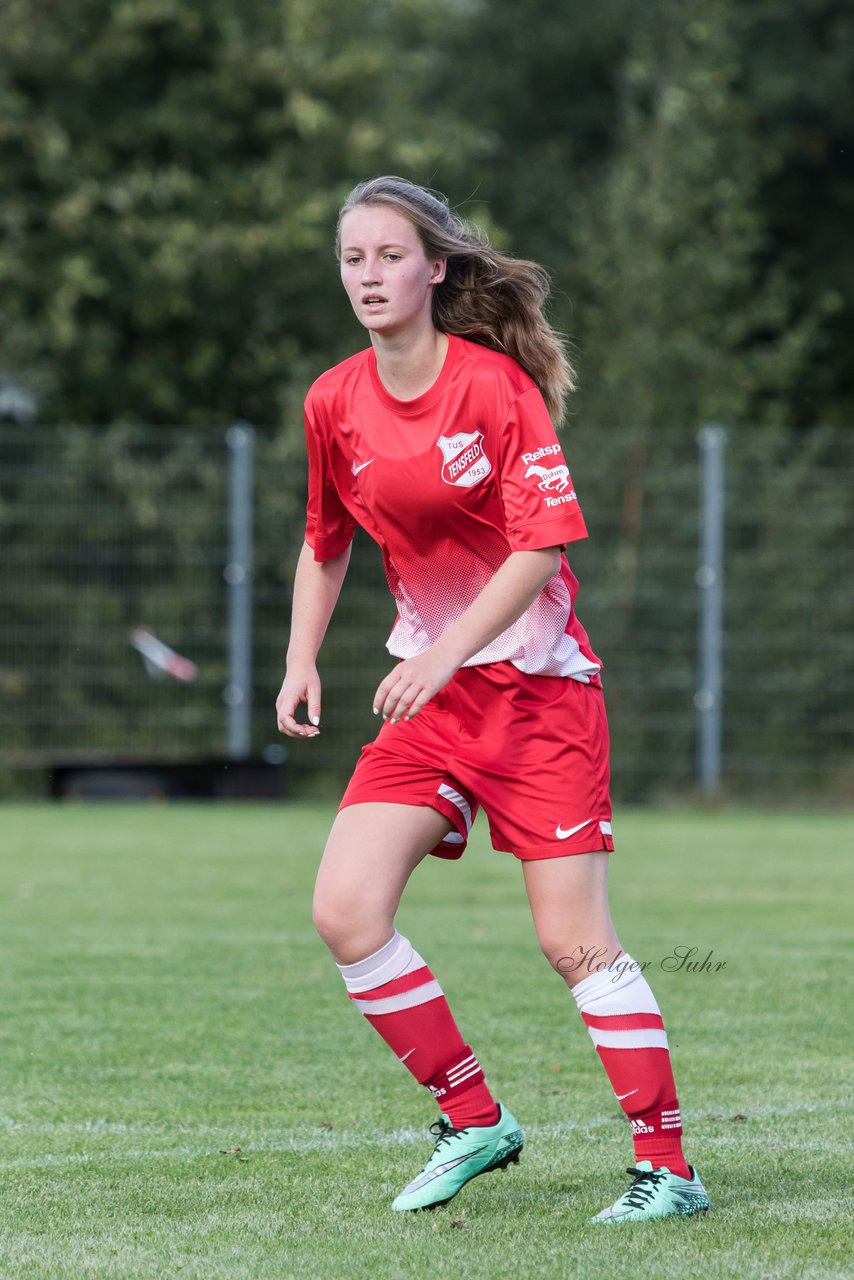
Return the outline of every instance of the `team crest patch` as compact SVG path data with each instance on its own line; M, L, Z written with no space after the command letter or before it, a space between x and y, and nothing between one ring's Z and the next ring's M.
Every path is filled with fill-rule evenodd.
M492 471L492 465L482 447L483 433L478 431L468 433L460 433L452 437L440 437L436 443L443 456L442 478L446 483L462 487L469 488L485 478Z

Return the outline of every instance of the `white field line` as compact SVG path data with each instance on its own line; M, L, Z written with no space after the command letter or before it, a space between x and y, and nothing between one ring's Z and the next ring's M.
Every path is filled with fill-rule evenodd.
M429 1135L423 1129L403 1128L384 1133L374 1130L360 1131L328 1131L311 1128L295 1132L288 1137L273 1139L240 1138L238 1130L199 1126L185 1130L188 1137L216 1139L216 1148L196 1142L162 1147L105 1149L100 1147L95 1151L0 1158L0 1169L53 1168L115 1160L142 1160L203 1158L241 1146L246 1155L282 1152L331 1152L368 1146L397 1147L429 1143ZM92 1135L131 1135L163 1138L180 1132L180 1126L147 1126L97 1120L74 1124L22 1124L8 1117L0 1117L0 1132L25 1136ZM580 1122L569 1120L542 1125L525 1126L526 1141L541 1138L558 1138L611 1126L618 1117L612 1114ZM854 1100L755 1107L745 1112L747 1120L851 1110ZM704 1144L768 1147L769 1137L749 1134L740 1122L728 1133L704 1134ZM792 1142L792 1148L832 1151L850 1151L850 1144L819 1139ZM703 1121L710 1124L708 1112L689 1112L684 1115L691 1128ZM728 1115L710 1123L733 1124Z
M0 1133L39 1134L136 1134L144 1136L162 1136L184 1132L188 1135L227 1139L235 1137L235 1127L197 1125L128 1123L97 1118L81 1122L33 1123L17 1120L13 1117L0 1115ZM705 1120L730 1121L733 1114L743 1114L748 1120L785 1115L812 1114L851 1110L854 1106L854 1096L844 1099L749 1106L743 1112L727 1110L728 1114L704 1110L682 1111L682 1116L695 1122ZM302 1138L298 1129L291 1140L303 1146L320 1146L325 1142L355 1144L367 1141L389 1145L403 1144L423 1138L427 1129L416 1129L409 1126L392 1131L384 1137L375 1130L328 1132L320 1125L302 1127ZM579 1121L569 1119L538 1126L526 1126L526 1132L543 1136L558 1136L563 1133L610 1123L617 1117L613 1114Z

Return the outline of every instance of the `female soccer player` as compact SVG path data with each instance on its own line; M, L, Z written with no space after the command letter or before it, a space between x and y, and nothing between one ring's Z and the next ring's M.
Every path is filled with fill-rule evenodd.
M631 1188L592 1221L611 1222L693 1213L709 1208L706 1191L682 1154L680 1114L660 1010L640 968L621 948L608 908L607 869L612 842L607 728L598 662L572 607L578 587L562 548L587 532L555 428L573 379L562 345L543 314L549 283L540 266L503 255L449 211L446 200L399 178L383 177L356 186L340 212L337 243L343 287L372 345L318 378L306 400L309 489L306 535L296 574L287 670L276 704L280 731L297 739L318 734L322 701L316 658L344 579L357 522L378 542L398 614L387 647L399 661L377 688L373 709L385 722L359 759L326 845L316 884L314 918L356 1006L441 1108L434 1152L423 1170L393 1201L395 1211L443 1205L475 1176L516 1162L524 1140L519 1123L494 1097L430 967L393 923L401 893L424 856L460 857L479 805L487 814L493 846L519 858L540 946L571 989L617 1098L631 1121L635 1154ZM304 702L308 723L294 719Z

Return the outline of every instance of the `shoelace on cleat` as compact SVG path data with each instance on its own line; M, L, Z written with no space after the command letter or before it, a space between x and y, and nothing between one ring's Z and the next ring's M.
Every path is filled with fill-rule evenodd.
M454 1128L446 1119L442 1119L430 1126L429 1131L436 1139L434 1153L439 1150L442 1145L449 1142L453 1138L465 1130Z
M665 1181L668 1175L666 1171L646 1170L640 1170L636 1168L628 1168L626 1172L635 1177L630 1189L622 1198L624 1203L638 1209L644 1209L652 1198L660 1181Z

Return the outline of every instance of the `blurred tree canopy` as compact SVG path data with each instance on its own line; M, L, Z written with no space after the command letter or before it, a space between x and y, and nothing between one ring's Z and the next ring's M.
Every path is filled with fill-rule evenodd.
M416 172L435 169L446 146L450 152L464 140L442 109L421 129L418 106L429 94L429 34L442 4L378 4L360 0L289 0L281 5L225 0L84 0L72 7L54 1L11 0L4 20L0 115L3 247L0 251L3 327L0 369L35 382L51 420L222 423L238 416L278 423L307 373L346 349L347 318L338 296L332 245L336 210L352 176L389 166Z
M688 0L611 1L601 5L530 0L523 12L508 0L211 0L76 0L5 0L0 77L0 371L39 396L43 421L214 423L237 419L292 424L309 378L364 342L339 289L331 245L337 205L355 180L392 171L446 191L455 207L485 224L504 248L543 260L555 279L554 319L574 341L582 386L573 413L603 423L775 422L796 427L854 419L854 378L849 354L854 262L848 249L854 204L848 96L854 68L854 10L843 0L710 1L700 9Z
M850 357L854 260L845 248L854 216L854 155L847 109L854 66L854 12L844 0L811 0L794 7L781 0L709 0L702 8L685 0L655 0L640 6L621 0L587 8L530 0L521 24L517 8L504 0L481 4L482 38L471 44L462 106L465 119L479 122L491 149L478 192L516 249L540 258L551 268L557 287L555 318L577 342L582 386L575 412L604 424L774 421L803 427L819 420L849 424L854 416L854 382ZM451 58L445 92L453 93Z
M256 741L266 741L286 619L286 587L302 531L301 399L311 378L367 341L341 290L332 248L337 207L355 181L389 171L442 190L505 249L542 261L553 277L552 319L573 343L581 383L570 412L570 454L594 537L574 552L586 587L581 612L605 658L629 778L640 779L665 737L673 785L689 780L694 721L696 425L716 418L732 429L728 464L727 730L735 752L747 719L763 727L765 760L812 757L815 787L835 778L840 745L851 746L840 708L850 687L851 593L840 590L852 517L840 428L854 423L854 365L849 354L854 304L854 182L849 102L854 68L854 10L847 0L646 0L562 0L241 0L5 0L0 35L0 425L13 383L40 402L36 429L0 430L0 540L9 548L1 691L10 749L43 749L58 709L92 746L113 749L122 731L113 711L138 664L125 643L129 625L154 622L179 644L189 632L206 656L207 695L185 700L186 731L205 741L224 666L222 433L204 430L244 418L272 429L259 434L259 527L268 531L255 579L259 687ZM354 747L365 731L357 712L375 687L384 617L376 558L358 550L339 629L324 650L339 738ZM38 700L44 672L79 672L79 654L88 654L85 680L69 678L45 715ZM110 529L92 505L116 506L131 549L114 569ZM44 430L49 424L118 425L109 432ZM187 571L167 572L171 547L187 550ZM201 431L148 433L136 425L201 427Z

